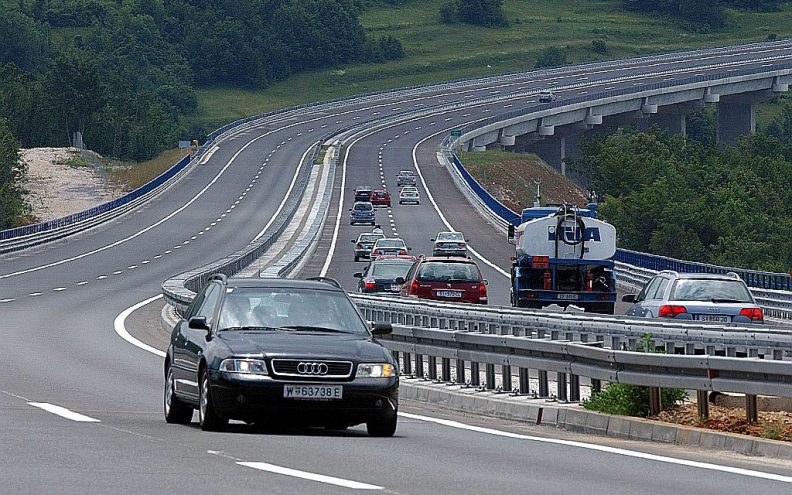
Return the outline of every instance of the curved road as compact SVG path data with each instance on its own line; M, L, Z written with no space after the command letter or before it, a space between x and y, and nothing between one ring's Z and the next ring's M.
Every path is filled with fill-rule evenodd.
M404 237L415 253L429 251L429 237L446 228L443 219L468 236L471 246L493 265L482 262L493 303L508 303L508 287L501 271L511 255L510 247L469 208L435 158L438 143L450 128L534 102L531 96L508 97L511 92L534 93L545 86L576 88L558 91L561 97L669 78L668 70L681 70L679 77L790 59L792 42L725 49L715 54L691 53L624 61L592 67L579 67L420 89L308 108L300 114L258 123L223 140L208 162L193 167L185 177L149 204L113 222L65 240L0 257L0 331L3 337L0 413L0 493L164 493L196 486L209 492L268 493L340 493L350 490L327 479L283 470L287 468L369 484L393 493L512 493L583 490L589 493L706 493L753 489L782 492L792 478L767 479L763 472L792 476L790 465L667 447L585 437L489 419L463 418L406 402L396 439L369 439L358 428L342 434L313 430L262 433L238 424L233 433L207 434L193 427L167 426L161 418L162 361L158 356L134 347L114 334L113 323L122 310L159 293L162 280L244 247L259 234L278 207L303 155L332 130L399 112L504 95L502 101L469 105L364 133L347 149L344 200L337 245L327 272L351 288L360 265L352 262L349 240L365 228L347 226L345 209L357 184L380 184L380 166L388 189L395 190L395 172L417 166L421 173L422 205L392 207L393 225L384 209L377 213L382 225ZM126 325L152 346L161 348L166 338L158 329L160 301L132 313ZM329 253L334 223L331 218L307 274L318 273ZM617 447L756 471L743 471L595 448L591 445ZM546 442L554 438L586 440L590 445ZM338 212L341 197L337 193L330 214ZM489 425L494 431L467 428L463 425ZM438 209L427 200L430 192Z

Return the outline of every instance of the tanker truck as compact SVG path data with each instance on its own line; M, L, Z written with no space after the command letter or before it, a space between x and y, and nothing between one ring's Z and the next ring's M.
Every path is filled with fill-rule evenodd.
M613 226L596 218L596 204L590 204L586 209L565 205L546 207L536 206L524 209L518 226L510 225L508 237L510 243L516 245L511 268L511 302L514 307L539 308L553 304L565 307L573 305L590 312L613 314L616 298L616 287L613 257L616 251L616 232Z

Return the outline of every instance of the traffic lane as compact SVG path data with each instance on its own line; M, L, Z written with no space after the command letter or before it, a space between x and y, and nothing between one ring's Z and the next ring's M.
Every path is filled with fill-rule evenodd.
M29 267L31 262L40 259L30 252L22 261L5 263L8 272L0 277L10 282L3 285L0 299L24 297L28 294L68 289L117 277L130 270L149 271L152 266L170 263L169 259L181 256L190 262L192 268L215 260L229 253L247 246L260 232L279 207L294 175L296 164L302 156L298 147L294 153L281 162L273 163L262 172L256 184L251 184L248 190L235 191L232 195L214 195L205 199L199 208L186 208L181 214L158 226L138 235L132 234L127 241L116 245L108 244L97 252L85 251L75 254L76 259L63 258L51 266L44 263ZM137 213L133 213L116 222L133 222ZM63 240L59 245L72 242ZM179 259L175 264L184 265ZM78 241L75 246L82 246Z
M410 401L402 401L401 408L403 412L458 422L476 427L484 427L532 437L517 439L442 425L402 416L395 439L372 439L365 437L362 427L353 428L345 433L327 433L320 429L284 429L275 425L267 425L262 429L235 424L229 428L234 436L233 447L222 449L225 455L241 459L256 459L293 468L378 484L398 493L425 493L431 490L440 493L479 493L494 488L503 493L524 493L526 477L513 475L524 472L524 466L531 466L530 481L532 487L541 491L584 489L589 493L672 493L684 489L688 493L710 493L722 480L731 477L739 487L756 481L729 474L715 473L685 466L670 465L651 460L629 458L622 455L589 450L584 447L541 443L542 438L583 442L703 462L712 461L712 452L573 434L552 429L492 418L471 417L447 411L441 411ZM788 475L792 469L785 462L763 462L737 455L719 453L720 463ZM348 458L388 458L387 472L383 473L375 466L367 465L366 472L377 476L362 479L356 466L349 466ZM160 312L160 303L154 303L129 319L131 332L146 335L134 329ZM266 452L278 452L277 460L261 456L261 446L266 443ZM259 437L261 441L252 450L247 436ZM316 458L310 453L332 451L335 455ZM483 455L489 460L486 471L478 469ZM405 485L401 475L404 471L412 473L410 482ZM564 476L559 476L559 458L562 462ZM649 471L654 474L647 477L633 475ZM443 463L430 463L426 459L443 459ZM611 464L602 457L619 459ZM685 478L696 478L698 482L690 482ZM170 426L175 430L187 427ZM671 480L685 480L682 484Z

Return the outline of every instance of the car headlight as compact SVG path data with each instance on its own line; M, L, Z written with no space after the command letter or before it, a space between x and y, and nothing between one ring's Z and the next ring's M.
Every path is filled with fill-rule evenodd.
M356 377L377 378L381 378L392 377L396 375L395 367L391 364L385 363L364 363L358 365Z
M226 359L221 362L219 369L221 371L232 373L264 375L268 375L266 364L263 360L253 359Z

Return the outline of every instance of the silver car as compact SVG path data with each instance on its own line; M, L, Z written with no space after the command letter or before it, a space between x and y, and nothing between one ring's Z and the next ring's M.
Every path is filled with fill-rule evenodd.
M401 170L396 177L397 177L397 186L399 187L407 185L416 185L416 176L415 172L408 170Z
M463 257L467 256L466 242L462 233L460 232L439 232L436 237L430 240L434 243L432 255L435 256L459 256Z
M764 323L763 313L743 280L736 274L679 273L674 271L663 271L652 277L639 294L629 294L622 297L622 301L634 303L626 314L632 316L654 318L672 318L676 320L692 320L700 322L733 323Z
M417 188L409 186L406 186L401 189L399 196L399 204L420 204L420 196Z

